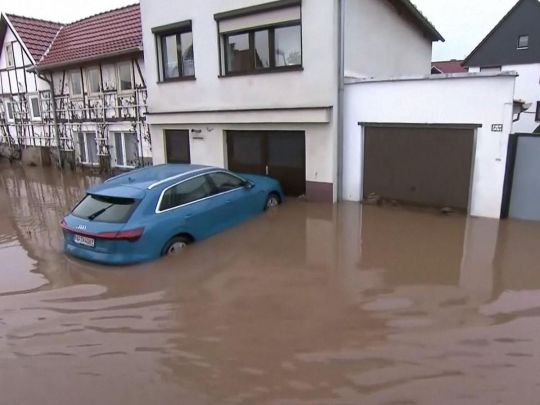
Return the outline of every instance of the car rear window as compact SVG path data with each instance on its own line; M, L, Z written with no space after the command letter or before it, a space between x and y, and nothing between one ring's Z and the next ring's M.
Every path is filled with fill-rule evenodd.
M72 212L72 215L86 219L99 222L122 223L127 221L136 207L139 200L128 198L123 198L97 195L87 194L83 200L76 206Z

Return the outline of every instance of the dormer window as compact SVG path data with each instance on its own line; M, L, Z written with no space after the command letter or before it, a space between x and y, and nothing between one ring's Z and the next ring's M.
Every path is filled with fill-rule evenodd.
M527 35L522 35L518 37L518 42L517 49L520 50L528 49L529 45L529 36Z

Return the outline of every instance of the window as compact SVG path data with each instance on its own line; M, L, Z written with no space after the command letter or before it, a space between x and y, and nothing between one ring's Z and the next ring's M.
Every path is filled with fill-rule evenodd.
M160 36L161 62L161 71L162 79L166 80L182 78L191 78L195 76L194 63L193 40L192 32L190 27L190 31L165 34Z
M8 44L7 44L5 49L6 51L6 63L7 67L14 67L15 65L15 59L13 45L14 44L10 43Z
M115 149L116 161L117 166L128 167L132 167L136 166L138 159L138 146L137 137L135 133L123 132L114 132L115 145Z
M208 175L210 178L214 186L213 194L216 194L228 191L242 187L243 187L245 181L241 179L228 173L222 172L216 172Z
M159 205L159 211L162 211L170 209L196 201L207 197L211 195L212 188L208 181L206 176L200 176L184 181L183 182L169 188L164 191L161 197Z
M518 42L517 49L528 49L529 45L529 36L527 35L522 35L518 37Z
M78 143L81 163L94 165L98 163L97 151L96 134L92 132L79 132L78 135Z
M223 34L225 69L225 74L236 74L283 69L298 68L302 66L301 27L299 22L287 23L289 24L260 29L253 29L239 33Z
M14 119L14 115L13 102L9 101L6 101L5 106L6 104L6 117L8 121L13 121Z
M81 73L79 70L75 70L68 73L69 80L69 84L70 96L75 97L84 95L83 94L83 90L82 86Z
M502 71L502 67L500 66L492 66L490 67L482 67L480 68L480 72L493 73L497 73Z
M32 119L40 119L41 117L40 109L39 96L35 95L36 96L30 96L29 98L31 114Z
M93 68L89 68L86 70L87 78L87 82L88 92L91 94L99 94L101 91L101 78L100 69L97 67L91 67Z
M536 105L536 108L535 121L540 122L540 101L538 101Z
M133 90L134 86L133 81L133 75L132 66L131 62L124 62L118 64L118 80L119 82L118 87L119 91L129 91Z
M77 217L99 222L118 223L125 223L129 218L136 207L138 201L134 199L87 194L80 203L76 206L72 212L73 215Z

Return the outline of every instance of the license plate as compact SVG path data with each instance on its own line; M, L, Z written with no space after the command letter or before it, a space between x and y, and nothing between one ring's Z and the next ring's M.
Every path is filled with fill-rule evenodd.
M90 247L95 247L95 239L93 238L88 237L76 234L74 236L74 242L78 244Z

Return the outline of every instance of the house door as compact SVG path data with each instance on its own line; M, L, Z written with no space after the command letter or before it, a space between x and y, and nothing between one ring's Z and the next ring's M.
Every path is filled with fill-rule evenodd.
M189 130L164 130L165 138L165 143L166 155L167 163L191 163L190 156Z
M305 194L305 133L301 131L227 131L227 140L228 166L230 170L240 173L247 173L270 176L280 181L285 194L292 196L299 196Z

